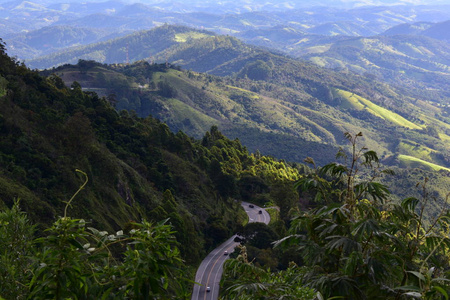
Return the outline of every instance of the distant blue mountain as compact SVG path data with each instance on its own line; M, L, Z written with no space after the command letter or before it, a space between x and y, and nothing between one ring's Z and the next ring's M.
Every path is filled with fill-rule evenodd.
M444 41L450 41L450 20L446 21L437 23L424 22L420 22L409 24L401 24L393 27L384 32L382 35L392 36L395 35L421 35Z

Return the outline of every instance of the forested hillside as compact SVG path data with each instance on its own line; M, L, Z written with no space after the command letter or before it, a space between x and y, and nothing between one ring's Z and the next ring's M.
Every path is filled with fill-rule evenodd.
M6 44L0 41L0 299L190 299L195 269L208 252L237 232L238 249L227 252L220 292L220 299L396 299L447 299L450 292L450 209L450 132L448 22L448 6L394 6L346 9L313 7L299 10L286 10L291 3L222 2L214 6L211 1L194 1L198 12L185 11L186 3L157 2L160 7L116 2L94 3L7 2L0 0L0 23L15 53L37 58L25 62L7 55ZM249 221L240 200L258 204L272 216L269 225ZM311 61L289 57L288 53ZM411 23L422 18L428 22Z
M222 285L225 299L247 299L289 296L299 299L338 297L392 299L415 297L441 298L448 294L448 212L447 208L448 172L442 146L446 139L446 117L442 111L418 102L394 111L396 104L413 97L399 94L394 88L355 76L341 77L308 64L293 65L283 56L272 56L273 66L262 60L248 58L235 77L220 77L188 71L166 64L104 65L90 60L39 73L6 56L2 43L0 49L0 126L3 133L0 145L0 230L2 234L0 260L0 295L7 298L60 299L72 297L108 299L141 298L189 299L193 267L213 247L234 232L239 232L242 248L231 256ZM303 146L291 150L306 156L305 150L322 161L341 144L346 150L338 151L338 163L316 165L313 158L308 158L309 167L249 152L238 139L231 140L220 132L216 124L231 132L235 123L234 132L254 133L260 145L286 146L290 132L303 132ZM240 208L239 198L268 206L274 220L270 226L253 224L243 227L246 217ZM439 173L415 169L411 172L399 169L400 177L392 179L393 172L380 165L379 156L365 147L385 149L381 156L386 164L417 166L440 169ZM420 181L418 196L396 203L380 180L393 183L397 189L397 196L414 194L410 183ZM174 134L166 124L147 114L166 118L173 129L196 129L199 140L179 131ZM350 134L343 131L356 131L362 127L365 133ZM305 130L291 129L297 124Z
M377 151L388 164L397 165L404 163L408 156L449 168L447 149L445 145L449 128L447 108L432 105L416 94L376 82L374 78L334 72L282 56L260 50L252 50L234 38L228 37L207 37L174 46L172 54L180 63L223 75L233 75L229 77L218 77L181 69L168 64L150 64L144 61L129 65L104 65L90 61L81 61L75 66L64 66L43 72L48 75L55 73L69 86L75 80L85 88L105 96L111 96L118 110L124 109L133 110L140 116L152 115L166 122L173 131L182 130L199 138L211 125L218 125L227 136L237 137L252 151L259 150L263 153L291 161L301 162L307 156L315 155L318 162L323 165L333 159L338 147L347 147L342 138L344 131L354 132L364 129L366 145ZM236 58L227 59L219 53L233 53L234 48Z
M296 186L302 193L306 193L314 199L308 206L290 210L290 220L285 232L274 226L268 228L247 226L242 232L243 240L233 259L225 263L225 275L221 282L223 290L223 299L278 299L286 297L298 299L443 299L449 296L448 252L450 241L448 234L448 197L434 197L429 192L430 181L426 177L415 186L422 191L421 197L409 197L399 202L392 202L386 187L378 182L381 174L392 174L391 170L378 167L378 154L360 145L359 140L363 134L345 134L352 149L350 156L341 152L339 163L331 163L316 169L296 182ZM430 213L430 209L437 209L436 213ZM305 194L301 194L301 199L305 200ZM307 161L314 164L312 159Z
M440 112L421 101L407 105L401 105L411 98L399 94L391 87L381 84L371 85L367 79L355 77L342 78L333 73L327 73L311 65L300 66L282 65L283 70L287 76L280 75L280 69L274 64L270 69L262 61L251 63L235 78L224 78L188 71L170 65L139 62L134 64L109 66L90 61L81 61L76 66L69 65L43 72L48 75L53 73L58 74L68 85L75 80L87 89L105 96L119 110L130 109L140 116L151 115L165 121L174 132L181 130L199 138L213 125L217 125L226 136L237 138L253 152L259 151L263 154L301 163L307 157L313 157L319 166L334 160L339 148L349 149L343 137L344 132L362 131L361 143L378 152L383 163L397 168L397 176L384 182L391 188L397 200L411 195L411 188L424 177L430 178L430 189L436 197L445 197L449 184L448 151L446 147L446 126L444 110L440 111L443 122L432 115ZM342 89L350 82L350 78L355 80L352 84L363 97ZM265 80L249 80L251 74L272 74ZM419 168L423 170L411 172L409 168ZM326 86L320 78L326 78ZM301 66L303 72L297 73ZM419 112L424 115L418 119Z
M152 30L148 30L138 31L124 37L122 37L84 46L74 47L48 55L26 61L27 65L32 68L44 69L63 64L72 63L76 63L79 59L92 60L103 63L125 63L127 60L127 52L129 61L133 61L151 58L172 46L184 42L188 38L200 38L215 35L211 32L194 30L192 28L181 26L172 26L164 25Z
M78 82L67 88L61 79L55 76L45 78L6 56L2 45L0 76L0 108L2 139L0 146L0 164L1 172L0 204L2 208L11 207L15 199L20 199L20 206L25 210L32 221L41 224L49 224L62 215L65 205L85 179L76 169L86 173L88 183L68 208L68 213L71 217L84 219L93 226L107 230L119 230L131 222L143 219L159 221L169 218L175 230L182 256L190 265L197 263L209 249L232 233L242 216L238 204L231 197L248 199L269 193L269 187L278 182L291 182L299 177L299 171L268 157L250 154L238 140L229 140L214 127L200 140L195 140L182 132L172 133L167 125L151 117L143 119L125 111L117 113L107 100L91 92L83 92ZM252 193L252 181L263 187L258 193Z
M247 42L252 44L279 50L292 56L308 60L319 66L335 70L347 70L353 73L369 74L380 80L396 85L402 86L434 101L447 105L449 101L448 88L450 64L449 41L445 34L449 29L449 21L435 24L431 23L404 24L396 26L378 35L371 34L356 36L350 34L329 36L325 35L306 33L294 27L281 27L265 28L241 33L238 36Z

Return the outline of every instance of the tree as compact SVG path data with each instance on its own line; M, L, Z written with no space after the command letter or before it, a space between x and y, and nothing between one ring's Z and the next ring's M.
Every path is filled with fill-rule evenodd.
M260 249L270 248L273 242L278 239L278 235L267 225L263 223L256 222L252 222L247 224L242 230L237 233L240 238L240 241L243 245L247 244L256 247Z
M67 216L68 209L75 197L87 184L87 175L79 170L85 177L85 181L66 204L63 216L59 218L46 231L46 235L38 238L33 237L34 226L30 226L25 214L20 212L17 201L12 208L0 213L0 294L8 299L158 299L189 299L188 286L191 286L185 276L184 264L181 259L172 227L166 224L167 220L156 223L146 221L130 223L127 233L120 229L115 234L89 227L83 219L73 219Z
M159 83L158 81L158 86L160 95L167 98L172 98L176 97L177 93L176 89L169 83L166 81L160 81Z
M247 76L249 79L256 80L266 80L271 77L272 77L272 71L268 64L265 62L261 60L256 60L258 61L248 63L239 75L239 77L243 77Z
M30 258L34 254L33 245L35 226L31 225L26 214L20 210L19 203L21 202L17 199L11 209L0 212L0 295L9 299L25 299L30 272L31 262Z
M292 208L294 208L299 198L297 191L293 187L293 182L286 181L282 182L280 181L272 184L270 192L271 198L274 199L275 204L279 207L280 211L280 216L283 221L288 222L289 218L289 214Z
M264 181L261 177L247 174L242 176L241 177L238 183L240 194L243 200L247 201L258 194L264 193L268 192L269 188L269 187Z
M230 259L225 262L223 275L220 284L223 291L222 299L226 300L231 299L251 300L254 299L293 299L311 300L315 298L315 290L304 286L301 281L301 273L297 265L291 264L287 270L274 273L267 269L260 268L248 261L246 248L241 246L241 251L239 255L236 259Z
M432 299L447 299L450 288L448 252L450 248L450 215L447 204L435 217L427 216L427 208L436 205L437 201L427 193L427 179L421 184L423 199L408 198L398 203L389 202L387 188L373 180L383 172L377 162L377 154L364 148L357 149L357 139L362 133L353 136L346 134L352 146L350 156L340 152L338 156L346 159L347 164L332 163L320 168L316 168L312 176L298 180L298 187L309 190L312 194L321 194L319 198L325 200L321 205L305 211L297 211L291 221L287 236L275 242L274 246L281 250L296 251L305 265L288 271L295 273L296 285L313 289L324 299L405 299L409 298ZM226 274L232 278L224 278L223 282L228 295L249 297L270 291L285 290L291 277L282 277L270 287L268 273L237 260L227 262Z
M6 45L4 41L0 38L0 54L3 54L1 55L5 54L6 50L6 46L4 45Z
M56 88L62 90L60 89L65 89L66 87L63 80L58 76L56 74L52 74L46 79L51 83L52 83Z
M300 212L292 219L288 236L276 242L275 246L294 247L300 252L307 268L304 280L307 285L318 290L326 297L340 296L355 299L378 299L400 299L405 296L417 295L429 299L439 299L443 295L447 295L449 287L446 280L436 279L444 274L449 262L442 262L450 245L448 234L450 215L446 206L431 222L425 222L425 210L430 203L424 186L422 201L412 198L405 199L400 204L386 203L388 192L386 187L373 181L382 171L373 163L378 161L376 154L364 148L356 151L356 142L361 133L353 137L347 134L352 146L352 152L347 165L332 163L319 170L318 174L332 176L332 182L316 176L306 181L302 179L298 184L303 188L310 188L316 193L320 193L322 199L330 199L331 194L337 195L338 200L304 212ZM361 177L360 166L368 167L369 171L364 177L366 181L357 181ZM347 157L340 152L339 156Z
M307 191L315 193L314 199L319 202L322 201L326 203L335 202L343 202L352 211L357 200L369 197L373 200L382 202L387 199L389 192L385 186L374 180L385 174L393 175L392 171L388 169L382 169L375 151L369 151L366 147L357 148L357 139L363 136L361 132L353 136L348 133L344 133L351 145L351 150L350 157L342 148L335 157L344 160L344 164L335 162L328 164L321 168L317 167L311 157L304 160L314 166L314 172L298 181L295 186L303 191ZM364 179L358 182L358 178Z

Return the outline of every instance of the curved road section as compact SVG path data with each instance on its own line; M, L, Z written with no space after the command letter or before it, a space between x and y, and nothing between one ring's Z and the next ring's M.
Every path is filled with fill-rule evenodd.
M201 263L196 273L195 282L200 284L194 284L194 286L191 300L217 300L219 295L219 282L220 282L223 270L223 264L228 257L225 253L231 253L238 244L234 240L237 235L234 235L229 239L211 252ZM247 213L249 218L249 222L261 222L267 224L270 222L270 215L262 208L250 203L242 202L241 204ZM206 290L209 286L209 292Z

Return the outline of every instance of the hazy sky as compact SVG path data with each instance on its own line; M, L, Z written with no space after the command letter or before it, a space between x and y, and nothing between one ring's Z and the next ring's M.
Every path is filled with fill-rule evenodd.
M236 0L26 0L31 2L43 4L54 3L65 3L76 2L74 3L96 2L117 1L127 3L132 3L139 2L147 4L153 4L172 3L176 2L183 5L203 6L209 4L218 4L224 5L231 3L235 6L241 5L270 4L274 5L284 3L290 3L295 6L325 5L330 6L350 6L373 5L411 4L420 5L441 4L450 5L450 0L285 0L287 1L279 0L241 0L237 3ZM24 1L20 0L0 0L0 3L14 2L18 4Z

